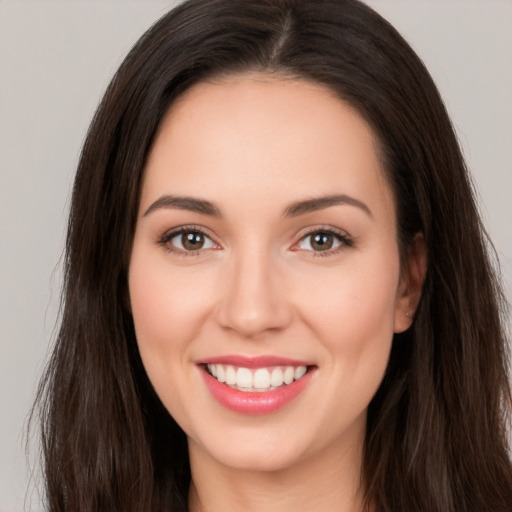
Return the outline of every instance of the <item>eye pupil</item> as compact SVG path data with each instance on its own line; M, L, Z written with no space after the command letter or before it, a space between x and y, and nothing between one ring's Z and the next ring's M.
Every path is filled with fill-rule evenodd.
M198 232L190 231L183 232L181 241L183 246L186 250L197 250L202 248L205 242L205 238L203 234Z
M311 237L311 247L315 250L319 251L323 251L328 250L332 248L334 242L334 238L332 234L326 233L317 233Z

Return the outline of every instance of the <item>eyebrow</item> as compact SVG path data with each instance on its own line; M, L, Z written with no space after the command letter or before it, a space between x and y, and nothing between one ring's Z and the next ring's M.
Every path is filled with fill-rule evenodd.
M343 194L339 195L324 196L296 202L291 204L285 209L283 217L295 217L330 207L340 205L349 205L359 208L373 219L373 214L367 205L358 199ZM152 212L159 209L179 209L216 217L221 217L221 212L214 204L209 201L203 199L188 197L168 195L164 195L152 203L143 215L144 217L148 215Z
M217 217L221 216L220 210L209 201L202 199L187 197L168 195L164 195L151 204L148 209L144 212L143 216L145 217L155 210L168 208L185 210L195 212L206 215Z
M342 205L348 205L356 207L365 212L369 217L373 218L373 215L369 207L361 201L355 198L342 194L340 195L332 195L309 199L293 203L286 208L284 213L284 217L294 217L313 212L333 206Z

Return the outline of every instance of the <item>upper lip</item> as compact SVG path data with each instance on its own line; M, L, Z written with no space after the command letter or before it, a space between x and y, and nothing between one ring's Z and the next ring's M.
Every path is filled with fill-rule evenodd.
M311 362L271 355L257 356L235 355L227 355L211 357L199 360L196 364L222 364L247 368L255 368L281 366L312 366Z

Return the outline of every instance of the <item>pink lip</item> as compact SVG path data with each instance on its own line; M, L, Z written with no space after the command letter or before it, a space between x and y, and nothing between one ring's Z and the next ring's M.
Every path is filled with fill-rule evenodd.
M301 378L288 385L284 385L276 389L262 392L245 392L234 389L223 383L221 383L207 372L205 366L199 366L202 375L206 385L213 396L221 405L230 410L237 413L256 415L268 414L277 411L286 405L294 399L303 391L310 381L315 369L311 369ZM278 366L284 364L281 362L277 364L265 364L260 366ZM225 362L226 358L221 360L226 364L230 364Z
M209 358L203 360L197 361L197 364L222 364L248 368L254 368L280 366L312 366L311 362L302 361L275 356L254 356L232 355L224 355L226 356L221 356Z

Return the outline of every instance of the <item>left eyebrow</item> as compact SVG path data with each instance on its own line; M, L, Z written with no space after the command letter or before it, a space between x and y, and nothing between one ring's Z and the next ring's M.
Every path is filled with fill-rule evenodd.
M357 207L366 213L369 217L373 218L373 215L369 207L361 201L355 198L342 194L338 195L332 195L309 199L293 203L286 208L283 215L285 218L290 217L294 217L324 209L330 207L340 205L347 205Z
M143 217L147 216L152 212L159 209L180 209L195 212L206 215L217 217L221 216L220 210L212 203L206 200L185 196L180 196L164 195L151 204L148 209L144 212Z

